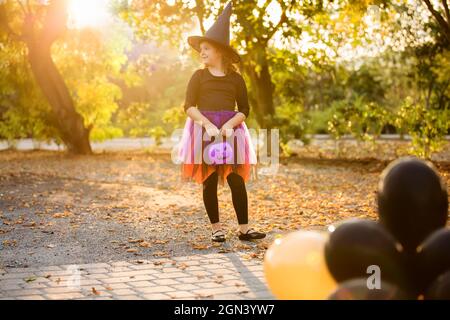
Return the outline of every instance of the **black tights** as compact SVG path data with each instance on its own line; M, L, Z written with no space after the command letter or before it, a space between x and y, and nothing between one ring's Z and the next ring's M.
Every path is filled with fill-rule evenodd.
M248 201L245 183L242 177L232 171L227 177L227 181L230 187L232 194L232 200L234 208L235 209L239 224L248 224ZM213 172L203 183L203 199L206 210L211 223L212 224L219 222L218 197L217 195L218 177L217 172Z

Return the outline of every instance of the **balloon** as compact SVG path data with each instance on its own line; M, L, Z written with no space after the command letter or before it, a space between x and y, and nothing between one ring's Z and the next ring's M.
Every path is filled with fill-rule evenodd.
M438 277L430 286L427 291L426 291L424 296L425 300L450 300L450 271L447 271L447 272Z
M326 234L310 231L297 231L275 240L267 250L264 259L264 270L266 279L269 287L274 295L279 299L306 299L311 300L326 299L329 294L335 289L336 284L326 266L324 259L324 246L327 239Z
M341 224L331 234L325 246L325 257L328 268L336 281L341 282L354 278L366 278L370 276L372 271L368 272L368 268L373 265L379 268L381 279L404 287L409 283L402 254L399 250L399 245L391 235L378 223L373 221L356 219L352 219Z
M419 244L431 233L440 228L445 226L447 220L448 208L448 201L447 190L438 173L431 163L427 162L411 157L406 157L397 160L388 165L381 175L378 190L378 208L380 221L404 247L405 251L414 252Z
M419 279L421 282L422 288L425 288L431 284L431 281L435 280L439 275L450 269L450 229L442 228L429 236L418 249L417 258L420 270L420 275Z
M380 285L380 289L369 289L366 278L358 278L356 279L352 279L341 283L339 287L327 298L330 300L402 300L415 299L415 296L407 293L398 287L385 281L381 281Z

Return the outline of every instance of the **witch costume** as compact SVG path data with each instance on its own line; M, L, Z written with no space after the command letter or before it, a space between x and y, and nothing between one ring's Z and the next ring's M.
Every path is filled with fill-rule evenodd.
M247 182L255 172L257 161L256 154L249 131L244 121L233 128L233 135L226 137L221 135L210 137L203 126L189 117L187 117L178 151L178 155L181 165L181 173L183 181L194 181L202 184L212 173L217 172L219 184L223 185L230 173L237 173ZM206 67L196 71L192 76L188 84L184 106L184 111L194 106L219 129L239 112L248 117L250 111L246 85L244 80L240 74L234 71L223 76L215 76ZM192 36L188 38L188 42L191 47L200 52L200 44L203 40L212 43L228 54L235 63L240 61L239 55L230 45L230 31L231 1L226 7L212 27L202 36Z

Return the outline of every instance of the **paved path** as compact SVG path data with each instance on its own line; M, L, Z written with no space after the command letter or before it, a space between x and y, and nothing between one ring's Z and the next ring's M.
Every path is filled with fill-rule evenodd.
M215 254L195 255L165 259L140 260L128 262L123 260L119 262L56 266L33 268L14 268L0 269L0 299L102 299L237 299L274 299L267 287L264 276L262 262L255 260L247 260L239 254L235 253Z

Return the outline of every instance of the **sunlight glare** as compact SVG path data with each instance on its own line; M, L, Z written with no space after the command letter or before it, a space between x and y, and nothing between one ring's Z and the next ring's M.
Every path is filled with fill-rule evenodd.
M110 18L109 7L109 0L70 0L69 7L69 24L71 28L76 28L78 29L88 27L99 27L107 23Z

